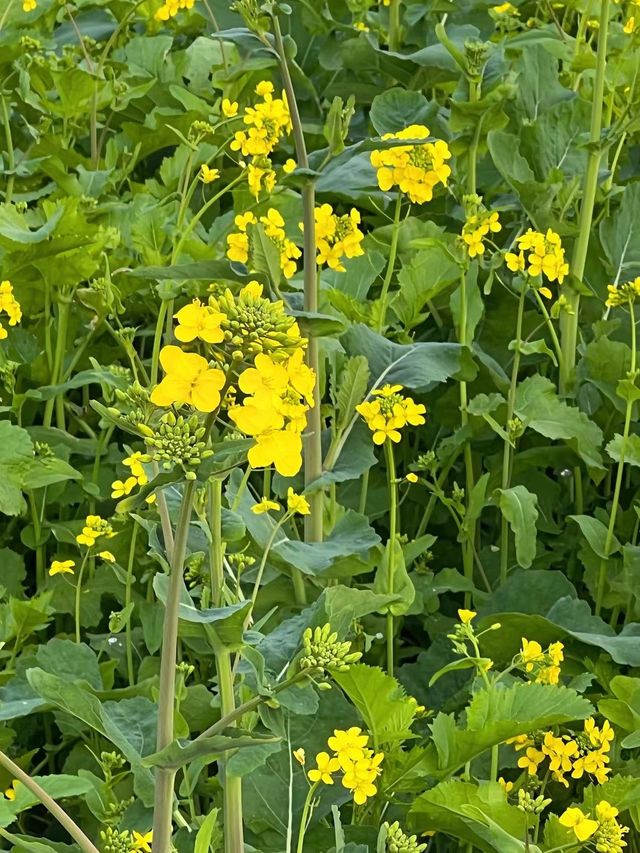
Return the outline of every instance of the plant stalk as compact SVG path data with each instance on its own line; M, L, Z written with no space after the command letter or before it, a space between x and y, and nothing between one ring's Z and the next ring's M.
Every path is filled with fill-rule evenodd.
M394 594L395 548L397 533L397 517L398 501L395 462L391 440L387 438L384 445L389 491L389 512L390 524L388 546L387 565L388 587L386 591L389 596ZM387 673L393 677L394 669L394 618L390 608L386 616Z
M476 530L476 524L473 520L467 529L465 524L466 532L462 542L462 551L464 575L467 580L473 581L473 575L474 563L473 552ZM468 346L467 334L468 318L467 278L464 272L461 277L460 290L460 310L459 329L458 333L460 345L464 348ZM464 444L465 486L466 504L468 508L474 486L473 460L470 436ZM460 388L460 401L461 423L463 430L468 427L469 419L467 408L468 402L468 391L466 381L461 380L459 384ZM471 594L466 591L465 596L465 607L469 607Z
M380 311L377 330L380 334L385 327L388 293L394 270L398 247L402 196L399 191L396 201L392 231L390 250L386 272L381 291L380 298Z

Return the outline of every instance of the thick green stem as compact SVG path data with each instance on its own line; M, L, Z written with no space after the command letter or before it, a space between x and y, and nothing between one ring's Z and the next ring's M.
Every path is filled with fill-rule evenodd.
M81 643L81 604L82 582L85 569L89 555L89 550L87 549L85 553L78 573L75 592L75 637L76 643Z
M2 107L2 113L7 150L7 158L8 172L5 191L5 203L10 204L12 200L14 182L15 156L11 131L9 110L5 99L3 96L0 100Z
M52 797L48 794L26 773L4 753L0 750L0 764L10 773L11 777L16 779L30 791L68 833L71 838L76 842L84 853L100 853L97 849L76 823Z
M387 558L388 562L387 569L388 583L386 592L390 596L394 594L395 548L397 533L397 518L398 500L395 462L391 440L387 439L384 445L389 491L389 539L387 547ZM387 670L389 675L393 675L394 669L394 617L390 610L387 614L386 621Z
M196 482L188 480L185 485L172 553L169 586L166 602L162 641L158 705L159 711L156 747L159 752L172 742L174 737L175 683L180 596L183 579L183 570ZM156 772L156 783L153 825L154 853L169 853L172 833L172 819L175 770L159 768Z
M130 543L127 567L127 572L125 594L125 609L127 609L126 627L125 631L126 643L126 656L128 681L130 686L135 685L135 676L133 662L133 648L132 631L130 605L132 600L133 570L135 559L135 552L138 529L137 524L134 519Z
M377 330L380 334L385 327L386 317L388 293L394 270L398 247L400 221L402 201L402 194L398 193L396 201L392 231L389 257L385 276L380 295L380 310Z
M296 853L303 853L304 847L304 841L307 828L310 820L312 808L313 798L320 783L316 781L309 789L305 800L301 817L300 825L296 849Z
M622 484L626 454L626 447L630 432L631 419L633 410L634 401L630 396L626 403L624 426L610 515L604 546L604 556L600 561L598 572L595 612L598 616L602 608L605 588L606 574L606 569L611 547L613 540ZM637 362L637 340L633 302L629 302L631 329L631 361L630 376L635 381Z
M156 385L158 381L159 365L159 355L162 343L163 331L168 309L168 300L162 299L160 305L158 312L154 337L150 375L150 383L152 387Z
M58 307L58 324L51 379L51 384L55 385L61 380L64 357L66 350L67 331L71 302L70 297L60 295ZM57 417L57 425L60 429L64 429L64 423L63 394L51 398L46 401L43 422L45 427L50 427L55 404Z
M390 0L389 11L389 31L388 42L389 50L395 52L399 50L400 44L400 4L401 0Z
M520 350L525 299L527 287L524 283L519 297L516 327L515 347L507 405L507 414L505 428L508 435L514 414L518 376L521 355ZM501 520L500 569L500 578L502 584L506 581L508 570L509 532L507 520L503 513ZM504 443L502 469L502 477L501 488L504 490L509 488L511 477L511 454L512 448L510 438L506 437Z
M591 231L600 164L602 155L601 144L602 122L607 52L610 0L601 0L596 71L594 85L591 117L590 138L590 147L585 174L582 203L580 211L578 236L574 248L570 271L581 283L584 275ZM571 314L568 310L563 312L560 319L563 356L560 375L560 393L566 393L572 382L576 359L580 296L577 292L569 291L568 295Z
M307 364L314 372L316 379L314 390L314 406L309 410L304 447L304 465L305 487L309 488L322 474L322 430L318 340L310 334L307 352ZM310 180L304 186L302 190L304 253L304 311L318 312L319 286L316 263L315 211L315 184ZM278 17L273 16L273 29L276 49L279 59L281 73L289 107L298 164L303 169L308 169L309 163L303 129L289 67ZM317 488L308 495L311 512L305 519L305 542L318 542L323 540L323 492Z
M227 773L226 760L223 764L224 790L224 827L225 853L244 853L243 827L242 792L242 778ZM236 710L234 690L234 684L229 652L223 649L216 652L216 657L221 703L221 711L224 718ZM235 726L235 720L228 725Z
M478 122L469 151L467 182L467 192L471 195L477 194L477 156L480 134L482 123L482 116L478 116ZM469 91L468 95L469 99L469 103L476 103L479 99L480 95L481 81L471 77L468 82Z
M222 479L214 478L207 484L207 494L210 532L211 536L210 559L210 581L212 602L214 607L221 607L223 603L224 575L224 568L223 564L224 550L222 539Z
M466 579L473 581L473 568L474 564L473 551L476 532L475 521L470 521L468 528L465 524L465 535L462 542L462 551L464 574ZM467 276L463 273L460 285L460 311L458 335L461 346L465 347L469 346L467 331L468 321ZM474 486L473 460L470 435L464 441L465 489L466 503L468 508ZM469 421L467 409L468 401L468 393L467 384L463 379L460 383L460 400L461 422L463 430L467 429ZM470 595L468 591L465 595L465 608L470 606Z

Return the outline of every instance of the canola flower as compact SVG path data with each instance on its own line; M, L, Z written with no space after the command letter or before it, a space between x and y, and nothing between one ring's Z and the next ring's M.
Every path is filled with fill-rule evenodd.
M58 574L74 574L75 561L70 559L61 561L57 560L52 561L48 572L50 576L54 576Z
M623 837L630 831L618 822L619 810L604 799L595 806L595 819L578 807L568 807L559 818L559 823L563 826L572 830L578 842L583 843L590 841L597 853L621 853L627 844Z
M369 736L356 726L346 730L335 729L333 735L328 740L327 745L331 753L324 751L316 755L316 766L307 772L308 778L316 785L321 784L332 785L336 774L342 773L341 784L351 792L355 805L362 805L370 798L375 796L377 792L375 781L380 774L384 753L376 753L368 748Z
M238 115L239 105L237 101L232 101L228 98L222 98L221 107L221 111L224 116L228 118L232 118Z
M529 229L526 233L517 238L518 252L506 252L505 259L509 270L513 272L522 272L533 278L546 279L550 282L562 283L569 272L569 266L565 259L565 255L560 236L549 228L545 234ZM542 284L536 287L542 295L551 298L552 294L549 288Z
M162 407L189 404L201 412L208 413L216 410L220 403L220 392L225 383L225 373L218 368L210 367L206 359L195 353L185 353L178 347L169 344L160 351L160 363L165 373L165 377L161 381L151 392L150 399L153 404Z
M216 168L211 168L207 165L203 164L200 169L199 176L200 180L205 184L211 183L217 180L220 176L220 171Z
M23 0L22 4L22 8L24 12L29 12L33 11L37 8L37 4L36 0Z
M558 684L561 670L560 665L564 659L563 651L564 647L561 642L551 643L545 652L539 643L522 638L522 645L517 663L522 666L531 679L537 683L548 684Z
M109 538L113 537L115 534L110 523L97 515L88 515L81 533L76 536L76 542L81 545L84 545L90 548L94 546L97 539L102 537Z
M361 220L360 213L353 207L348 214L342 215L335 214L331 205L325 203L315 209L314 213L317 254L316 260L318 265L326 264L331 269L342 272L346 271L341 259L363 256L364 251L361 244L365 236L359 228ZM301 222L300 229L304 230Z
M376 445L381 445L388 439L395 443L399 442L401 438L400 430L408 425L418 426L425 423L425 417L426 407L422 404L416 404L413 399L400 393L403 389L403 385L386 385L371 392L372 400L366 400L356 406L356 410L363 418L373 434L372 439Z
M632 280L621 284L616 284L608 285L608 294L606 302L607 307L618 307L631 304L640 296L640 276Z
M260 515L268 513L272 511L277 511L281 508L278 503L267 498L263 497L260 501L251 507L251 511L256 515Z
M141 833L134 830L132 833L132 842L134 851L142 851L142 853L151 853L152 849L153 833L152 831Z
M157 9L154 15L155 21L164 22L174 17L182 10L191 10L194 6L196 0L165 0L162 6Z
M250 263L250 235L248 230L250 226L262 225L266 236L272 241L278 251L281 269L286 278L292 277L297 270L297 261L301 256L301 251L286 235L283 216L274 208L269 208L266 214L258 219L253 213L238 214L233 221L238 231L228 234L227 239L227 257L232 260L246 265Z
M483 255L486 249L484 241L487 236L493 233L498 233L503 229L499 221L499 214L486 209L482 203L482 199L478 196L465 197L466 216L461 235L464 246L470 258L474 258Z
M432 200L434 188L439 184L446 185L451 173L451 169L447 162L452 157L447 142L438 139L428 142L398 146L371 151L370 162L377 172L378 185L382 191L387 192L395 186L414 203L421 204ZM401 139L418 140L427 140L431 137L429 129L422 125L412 125L396 133L387 133L382 136L383 140Z
M7 280L3 280L0 284L0 314L5 313L9 319L9 326L15 326L22 320L22 311L19 302L16 300L11 282ZM0 340L7 339L8 333L0 321Z
M191 303L180 309L174 316L178 324L173 332L178 341L188 343L197 339L211 344L220 342L224 340L224 334L221 328L221 323L224 319L224 314L214 310L208 305L204 304L198 299L194 299Z
M13 779L11 786L4 790L4 794L5 798L12 801L16 799L18 788L22 783L18 779Z

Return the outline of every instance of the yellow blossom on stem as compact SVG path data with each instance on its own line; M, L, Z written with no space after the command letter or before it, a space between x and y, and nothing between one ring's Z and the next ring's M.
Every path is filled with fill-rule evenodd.
M173 317L178 321L175 331L175 337L182 342L191 342L197 338L207 343L220 343L224 338L224 334L220 327L221 322L225 319L225 315L204 304L198 299L194 299L191 303L180 309Z
M302 495L295 493L292 487L289 487L287 493L287 507L289 512L304 515L309 515L311 510L307 499Z
M160 363L166 375L152 391L150 399L153 404L161 407L188 404L202 412L211 412L216 410L220 403L220 391L225 383L225 374L220 369L210 367L206 359L195 353L184 353L178 346L164 346L160 354Z
M414 203L420 204L432 200L434 188L439 184L446 185L452 170L447 162L452 156L447 143L442 140L431 140L420 144L419 140L430 140L430 130L422 125L412 125L396 133L387 133L382 136L382 140L418 140L418 144L401 145L373 151L370 156L371 165L377 170L378 185L382 191L387 192L395 186Z
M221 105L221 110L224 116L230 118L234 117L238 114L239 106L238 102L232 101L228 98L223 98Z
M340 759L358 760L364 756L364 750L367 745L369 740L369 736L363 733L359 727L352 727L347 730L334 730L334 735L328 738L328 745L331 750L337 754Z
M54 576L57 574L65 574L67 573L74 574L74 568L76 564L73 560L65 560L63 561L53 560L49 569L49 575Z
M251 511L255 514L258 515L267 513L271 511L276 511L280 510L280 505L276 502L264 497L260 501L251 507Z
M401 385L387 386L374 390L371 395L374 399L365 401L356 406L356 411L363 417L373 434L372 439L375 444L382 445L387 438L396 443L400 442L401 437L400 430L408 424L416 426L425 423L424 414L426 410L423 404L417 404L410 398L399 393L402 389Z
M15 800L17 792L18 786L22 784L19 780L15 779L12 782L11 786L4 791L4 796L9 800Z
M107 562L111 562L112 563L116 561L116 559L112 552L104 550L98 553L98 557Z
M475 611L464 609L458 609L458 616L461 622L466 625L470 623L474 619L477 614Z
M130 476L125 481L119 480L113 481L111 485L112 490L111 493L111 497L116 499L130 494L134 488L138 485L138 479L134 476Z
M302 766L304 766L306 761L306 756L304 748L298 748L292 752L293 756L298 763Z
M200 179L204 184L208 184L213 182L217 180L220 176L220 171L216 168L210 168L207 164L202 164L199 175Z
M133 851L142 851L142 853L151 853L152 847L153 835L152 831L144 833L132 831Z
M559 818L560 824L568 828L572 829L578 841L584 842L594 834L598 827L598 822L589 818L588 814L584 814L581 809L575 807L571 807L566 809Z
M308 776L311 782L315 783L320 782L329 785L333 784L333 774L337 772L340 768L340 764L337 758L331 757L325 752L320 752L316 757L316 767L308 771Z

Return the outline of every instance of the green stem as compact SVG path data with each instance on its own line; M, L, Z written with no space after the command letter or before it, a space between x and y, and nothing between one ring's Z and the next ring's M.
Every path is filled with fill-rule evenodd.
M320 542L323 538L323 492L319 489L313 491L309 488L322 475L322 430L318 339L310 334L307 352L307 365L315 373L314 406L308 411L304 451L304 468L305 486L309 491L308 498L311 511L305 518L305 542ZM318 312L319 292L319 283L316 264L315 209L315 184L309 179L302 188L304 256L304 310L313 313ZM301 118L289 69L281 30L278 18L273 16L273 32L284 86L290 111L297 160L300 169L308 169L309 163Z
M604 545L604 552L605 556L601 558L598 571L597 589L595 611L598 616L602 608L605 588L606 568L613 540L622 484L626 454L626 447L630 432L630 427L634 401L628 397L626 404L625 418L620 453L617 470L609 522ZM637 361L637 340L633 302L630 299L629 303L631 326L631 364L629 376L635 380Z
M172 742L174 737L175 684L180 596L183 579L183 570L196 482L191 480L185 484L172 552L168 594L166 600L161 653L160 676L158 702L159 714L156 747L159 752ZM156 781L153 826L154 853L169 853L172 833L172 818L175 770L159 767L156 772Z
M125 594L125 608L129 608L132 598L133 570L135 559L135 552L138 527L134 519L134 525L131 536L127 567L127 572ZM127 615L125 634L126 638L126 655L128 682L130 686L135 685L135 676L133 662L133 647L131 617L131 613L129 611Z
M158 312L154 336L151 367L150 374L150 382L152 388L158 383L159 363L159 355L162 343L164 326L167 314L169 300L162 299L160 305Z
M227 773L226 759L223 763L224 793L224 829L225 853L241 853L244 849L243 826L242 791L242 778ZM221 712L223 717L230 715L236 710L234 690L234 684L229 652L225 649L221 649L216 652L216 659L218 674L221 703ZM229 726L235 726L234 720Z
M590 134L590 147L585 174L582 203L580 211L578 236L574 248L570 271L581 283L584 275L591 231L600 164L602 155L601 142L603 106L606 69L610 0L601 0L596 70L593 94ZM560 319L563 357L560 375L560 393L566 393L571 384L575 367L579 318L580 293L568 291L570 311L563 312Z
M28 494L29 503L36 544L36 586L39 592L44 589L45 575L45 549L41 541L42 528L40 515L38 511L36 499L34 491L29 491Z
M172 263L176 263L185 242L209 208L225 194L243 179L243 175L241 174L228 184L219 192L210 198L198 211L192 218L183 230L180 238L172 254Z
M507 405L507 413L505 429L508 435L514 414L517 385L521 354L520 349L525 300L528 287L523 283L519 298L516 328L515 347ZM508 567L509 537L508 523L506 517L502 513L501 522L500 568L501 584L507 580ZM508 436L504 442L502 469L502 477L501 488L504 490L509 488L511 476L511 443Z
M81 643L81 625L80 621L81 617L81 601L82 581L89 554L89 548L85 552L78 574L75 592L75 637L76 643Z
M395 567L394 562L397 533L397 509L398 501L395 462L391 440L387 439L384 445L389 493L389 539L387 547L387 558L388 562L387 569L388 585L387 592L390 596L394 594L394 575ZM387 673L393 676L394 668L394 619L393 615L389 609L386 620Z
M51 384L56 385L62 377L62 370L66 346L67 332L71 301L69 297L60 295L58 307L58 325L51 378ZM63 394L51 398L46 401L43 422L44 427L50 427L54 409L56 405L56 417L57 425L60 429L64 429L64 423Z
M68 833L71 838L76 842L84 853L100 853L94 845L75 822L53 798L42 789L38 783L34 780L7 756L4 752L0 751L0 764L10 773L11 777L16 779L30 791Z
M15 156L11 131L9 110L5 98L1 97L3 123L4 125L7 150L7 158L8 172L5 193L5 203L10 204L12 200L14 182Z
M471 195L477 194L477 156L480 134L482 123L482 116L478 116L477 121L478 121L470 147L468 157L467 192ZM469 104L478 102L480 95L481 81L471 77L468 81L468 90Z
M552 321L545 304L538 291L534 288L533 292L537 302L543 314L549 333L551 337L559 368L562 370L563 356L562 349L559 339Z
M386 272L380 295L380 313L377 327L377 331L381 333L385 326L387 306L388 293L394 270L398 247L402 197L401 193L397 194L392 230L390 250Z
M388 42L389 50L395 52L399 50L400 44L400 0L391 0L389 7L389 29Z
M301 817L300 825L296 849L296 853L303 853L304 847L304 841L307 828L310 820L314 795L320 783L316 781L309 789L305 800Z
M462 551L464 575L467 580L473 582L473 569L474 565L473 552L476 533L476 524L473 520L467 528L465 524L465 535L462 540ZM461 277L460 290L460 312L458 336L461 347L468 347L467 327L468 321L467 278L464 272ZM474 487L473 459L470 436L464 442L465 488L466 503L468 509ZM461 422L463 430L468 427L469 420L467 408L468 404L468 391L466 381L462 380L460 384L460 400ZM465 607L469 607L471 595L468 591L465 595Z
M210 559L210 579L212 602L214 607L221 607L223 603L224 575L224 567L223 563L224 553L224 547L222 539L222 480L214 477L207 485L209 520L211 538Z

